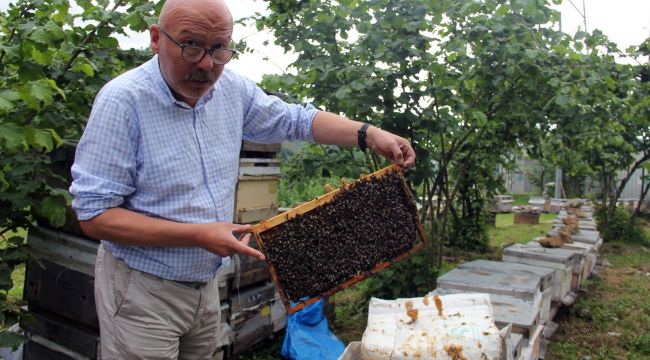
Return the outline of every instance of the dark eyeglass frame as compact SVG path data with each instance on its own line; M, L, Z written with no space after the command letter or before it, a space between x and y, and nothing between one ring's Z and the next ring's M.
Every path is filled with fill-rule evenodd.
M234 55L237 51L233 49L227 48L206 48L198 46L181 43L172 37L161 28L159 27L159 31L167 37L178 46L181 48L181 57L186 61L193 63L198 63L202 61L205 55L209 53L213 64L222 65L226 64L232 59ZM204 51L204 53L198 59L194 60L186 58L186 48L193 49L200 49ZM227 60L222 60L218 59L219 54L230 55Z

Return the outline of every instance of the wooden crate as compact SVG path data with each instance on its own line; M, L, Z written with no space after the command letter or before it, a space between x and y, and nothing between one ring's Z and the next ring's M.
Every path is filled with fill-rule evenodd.
M96 255L99 245L98 241L83 237L39 226L30 228L27 239L31 251L40 258L81 273L94 277L94 271Z
M578 233L572 235L571 237L572 241L577 242L585 243L593 245L596 251L602 246L602 239L599 232L595 231L579 230ZM559 235L559 233L561 226L558 226L549 231L546 235L552 236Z
M597 252L594 245L575 241L572 243L567 243L559 248L574 251L580 254L582 266L582 273L580 276L581 280L581 284L587 279L588 279L595 269L595 267L597 260ZM543 237L533 238L533 242L539 244L540 240L544 239Z
M497 201L498 211L502 213L508 213L512 211L512 209L514 202L514 198L510 195L498 195L494 197Z
M278 179L281 174L279 161L275 158L281 148L280 144L260 144L244 141L240 155L239 172L239 177L236 189L235 201L234 222L239 223L256 223L265 219L275 216L277 212L277 195Z
M540 213L523 212L519 212L515 211L514 218L514 224L528 224L532 225L539 224Z
M286 327L288 318L287 316L287 312L278 293L273 300L271 307L271 320L273 327L273 332L276 333L280 331Z
M426 245L426 238L421 225L418 219L417 228L417 232L420 236L421 241L408 251L391 260L377 264L370 270L353 276L338 285L319 295L315 295L305 300L291 304L283 289L278 279L278 275L273 265L268 263L272 278L278 289L282 300L288 313L292 313L301 309L305 306L319 300L321 297L327 297L352 285L362 280L368 276L374 274L391 265L404 259ZM258 224L254 226L251 230L255 237L260 248L264 249L266 239L264 233L270 229L293 219L300 215L307 213L319 207L332 201L342 189L335 189L322 196ZM402 173L401 168L393 165L380 170L372 174L361 177L360 182L374 178L380 178L390 173L395 173L399 174L404 191L407 197L414 203L413 199ZM324 219L327 221L336 221L334 220ZM363 206L366 204L359 204Z

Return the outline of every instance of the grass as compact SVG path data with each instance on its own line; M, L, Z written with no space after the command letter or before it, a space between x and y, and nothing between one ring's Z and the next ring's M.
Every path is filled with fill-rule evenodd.
M508 244L519 243L525 243L536 237L544 236L552 227L552 223L556 216L555 214L541 214L539 224L535 225L519 224L514 224L514 213L508 213L506 214L498 214L496 218L496 227L489 229L490 245L492 247L501 248Z
M641 245L625 243L607 243L602 248L599 256L602 263L609 264L601 269L598 276L588 282L586 289L571 308L554 319L560 325L558 330L550 340L546 358L563 360L589 358L594 360L617 359L650 359L650 302L647 297L650 292L650 249Z

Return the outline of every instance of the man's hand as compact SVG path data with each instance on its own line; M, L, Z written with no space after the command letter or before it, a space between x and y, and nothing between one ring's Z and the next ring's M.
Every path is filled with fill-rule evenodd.
M416 157L413 148L407 140L401 137L372 126L368 128L366 140L368 147L372 149L378 154L386 158L395 164L405 168L413 166Z
M264 260L265 256L260 251L256 250L248 245L251 237L251 233L246 233L250 231L251 225L241 225L222 222L214 222L216 223L198 224L196 225L199 229L196 240L201 247L211 252L223 257L232 255L237 253L258 258L260 260ZM244 234L236 238L233 233L237 233Z
M358 146L358 130L362 127L363 123L347 119L339 115L323 111L318 111L314 118L312 126L313 137L316 142L323 144L350 146ZM386 158L395 164L402 167L407 168L414 165L416 155L411 145L407 140L403 138L370 125L366 131L366 145L378 154Z

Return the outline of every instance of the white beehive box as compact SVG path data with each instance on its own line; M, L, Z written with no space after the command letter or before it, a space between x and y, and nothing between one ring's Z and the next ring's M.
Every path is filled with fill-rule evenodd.
M572 252L560 249L548 249L541 247L519 244L515 244L504 249L502 258L504 262L509 262L551 268L555 271L552 299L563 302L571 290L571 284L573 271L574 267L579 266L576 262L576 255Z
M528 338L540 324L541 318L548 319L550 310L550 304L543 304L543 295L540 289L540 279L513 273L494 272L478 268L457 268L438 278L435 294L442 295L465 293L485 293L490 295L494 318L497 325L501 327L512 324L512 331Z
M526 277L530 277L534 281L539 280L540 290L542 294L542 298L539 309L540 311L540 323L545 324L549 319L552 297L552 291L554 270L548 268L531 266L523 264L501 262L486 260L475 260L468 262L459 264L457 268L474 269L479 269L491 273L516 274Z
M370 360L391 359L395 360L404 359L508 359L510 353L507 349L506 340L510 336L499 331L494 322L488 294L460 294L437 297L427 296L420 298L389 300L371 299L368 316L368 325L362 339L360 358Z

